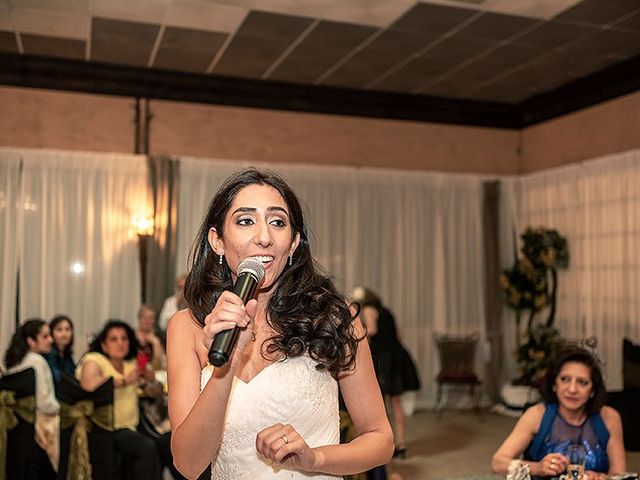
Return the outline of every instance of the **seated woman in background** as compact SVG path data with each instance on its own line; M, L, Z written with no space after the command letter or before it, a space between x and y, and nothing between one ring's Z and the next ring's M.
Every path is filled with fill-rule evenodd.
M165 350L161 340L156 333L156 314L153 308L148 305L144 304L139 308L138 315L138 327L135 332L136 338L138 342L138 361L141 368L148 366L155 370L164 369L166 364L165 354Z
M73 377L75 372L75 364L73 357L74 328L71 319L65 315L56 315L49 321L49 327L53 341L52 349L45 356L51 370L56 388L62 375L67 374Z
M152 379L153 371L140 371L136 362L137 342L132 328L123 321L110 320L92 343L89 352L82 357L76 370L76 375L85 390L93 391L112 376L114 385L114 436L115 448L124 460L124 464L129 474L126 478L152 479L161 480L162 465L154 440L136 431L139 421L139 388Z
M58 415L60 406L55 396L55 392L51 370L42 355L47 353L51 350L52 340L49 328L45 321L38 319L30 319L20 326L14 334L5 355L4 359L8 374L16 373L30 368L34 368L36 385L36 410L35 433L38 446L34 459L30 467L30 478L39 479L55 479L58 465L59 445L59 419Z
M587 350L574 349L563 354L547 372L541 391L545 403L536 404L524 412L511 433L493 456L491 465L494 472L504 474L520 464L527 464L531 475L542 477L554 477L563 473L569 463L568 452L571 445L581 445L585 453L585 480L604 480L607 474L618 474L625 471L625 456L620 415L612 408L604 405L606 392L600 368L596 360ZM518 459L524 454L524 461Z

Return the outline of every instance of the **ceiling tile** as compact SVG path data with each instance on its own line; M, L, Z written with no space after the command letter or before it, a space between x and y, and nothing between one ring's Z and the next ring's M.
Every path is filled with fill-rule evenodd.
M327 20L339 21L381 27L387 27L411 8L415 1L413 0L352 0L337 2L325 11L323 18Z
M17 46L15 35L13 32L0 31L0 51L4 52L15 53L19 53Z
M21 38L25 54L56 57L69 59L84 60L85 56L85 42L77 40L52 37L46 37L38 35L26 34L21 34Z
M14 16L17 28L20 32L46 36L68 38L82 40L86 40L88 29L88 19L80 15L72 15L53 13L48 13L29 10L14 10Z
M474 86L473 82L462 77L458 77L454 78L447 78L437 82L429 84L429 85L421 90L419 93L433 96L453 98L464 98L466 93Z
M311 83L376 31L376 28L367 26L328 21L321 21L305 39L301 42L269 77L273 79Z
M13 20L11 16L6 8L3 8L0 4L0 31L11 31L15 30L15 26Z
M477 83L484 83L501 74L535 58L540 54L537 50L511 45L504 45L493 51L489 54L480 58L476 61L465 66L454 73L454 77L460 76L464 78L468 78Z
M19 0L13 2L13 5L16 10L38 10L44 12L49 12L68 13L89 15L89 4L88 0Z
M276 38L255 37L244 35L236 35L229 44L221 58L218 62L213 70L214 74L252 78L260 78L267 70L283 53L290 43L285 40Z
M190 72L205 73L219 49L227 38L227 34L171 27L166 27L158 50L155 59L153 66L158 68L174 70L182 70Z
M400 92L410 92L441 76L452 67L450 62L442 62L437 60L421 57L412 61L397 71L385 78L374 87L375 89Z
M287 15L275 14L262 11L251 11L247 16L239 28L237 34L251 37L280 39L286 42L291 42L298 38L313 21L311 18Z
M305 16L313 18L322 18L326 11L343 1L344 0L260 0L254 1L253 8L280 14L299 16ZM245 0L239 0L240 5L246 3Z
M389 27L393 29L405 30L420 34L441 34L447 32L477 13L475 10L427 4L423 3L418 3Z
M605 25L631 12L640 8L639 3L635 0L585 0L555 17L558 20L586 23L596 25Z
M495 12L509 14L525 16L542 19L548 19L552 18L561 12L573 6L581 0L490 0L486 0L481 6L482 9Z
M538 20L525 17L492 13L485 13L463 28L457 33L462 36L469 38L478 38L487 40L502 41L536 24Z
M583 50L592 57L608 57L612 56L619 59L624 59L640 53L640 32L633 32L619 31L610 29L608 30L603 30L593 35L586 37L575 43L572 47L579 50Z
M631 30L636 31L640 31L640 10L639 12L629 16L623 20L615 24L615 28L622 28Z
M93 16L98 17L122 20L124 21L157 24L163 24L170 0L93 0Z
M110 63L120 63L130 65L147 66L159 29L159 25L150 25L145 23L129 22L99 18L94 18L92 26L91 56L92 60Z
M422 34L418 35L408 31L392 30L386 30L377 38L369 44L352 58L329 76L324 83L333 85L350 86L364 86L378 77L435 39L434 34L430 38Z
M166 20L166 24L172 26L195 30L202 30L226 33L230 33L235 32L248 13L248 9L222 5L209 4L207 5L200 3L184 1L175 1L170 4Z
M534 29L511 41L515 44L540 48L545 50L557 48L570 42L573 42L584 36L591 35L599 31L597 27L559 22L551 21L543 23Z

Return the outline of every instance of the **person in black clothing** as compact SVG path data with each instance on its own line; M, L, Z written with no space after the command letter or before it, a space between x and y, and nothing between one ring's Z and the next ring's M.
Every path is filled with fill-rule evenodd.
M53 340L51 351L44 356L51 369L56 390L57 390L60 379L63 374L67 374L73 378L76 366L73 357L74 329L73 323L67 315L56 315L49 321L49 326Z
M394 457L404 458L406 454L405 429L405 417L401 401L401 394L407 391L420 390L420 383L415 366L409 354L399 340L393 315L382 303L377 294L365 287L359 287L354 290L353 297L362 307L360 316L366 326L376 373L383 395L389 398L393 419L395 443Z

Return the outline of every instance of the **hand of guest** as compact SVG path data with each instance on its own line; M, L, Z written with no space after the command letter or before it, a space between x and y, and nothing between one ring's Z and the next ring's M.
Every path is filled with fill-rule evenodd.
M567 458L563 455L559 453L549 453L538 462L538 467L536 472L531 472L538 476L549 476L547 477L557 476L561 473L564 472L568 464Z
M232 361L238 358L251 340L252 336L252 327L247 328L255 317L257 309L257 301L254 299L249 300L245 306L239 296L229 291L225 291L219 298L211 313L205 317L205 325L203 328L204 337L203 342L208 351L210 347L214 336L223 331L231 329L237 326L242 330L232 357Z
M262 455L277 464L305 471L313 471L317 460L314 452L300 435L291 425L286 425L279 423L258 432L256 440L256 450Z

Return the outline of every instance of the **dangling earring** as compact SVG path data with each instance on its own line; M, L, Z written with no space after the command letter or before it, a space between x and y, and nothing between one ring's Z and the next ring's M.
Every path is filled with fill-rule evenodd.
M223 263L224 253L222 253L221 255L220 253L219 260L219 265L222 265Z
M292 255L290 255L289 258L289 266L292 266L293 261L292 259Z

